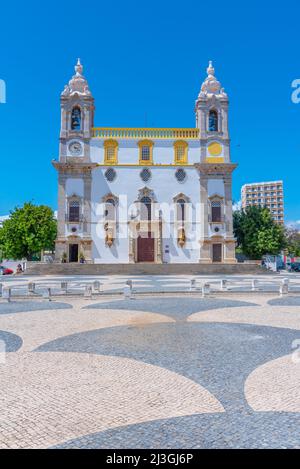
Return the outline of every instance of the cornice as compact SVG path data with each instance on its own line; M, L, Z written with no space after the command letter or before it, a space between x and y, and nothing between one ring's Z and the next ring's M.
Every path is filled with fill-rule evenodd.
M55 169L61 173L90 173L93 169L97 167L97 163L87 162L89 163L77 162L70 162L70 161L63 163L56 160L52 160L52 165L53 165Z
M235 163L195 163L194 165L200 173L202 175L212 175L216 176L217 175L222 176L231 175L231 173L235 170L238 165Z

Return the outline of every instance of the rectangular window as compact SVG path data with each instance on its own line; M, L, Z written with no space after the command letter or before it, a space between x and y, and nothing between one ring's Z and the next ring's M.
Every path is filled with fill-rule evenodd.
M141 151L141 157L142 161L149 161L150 159L150 147L147 145L143 145Z
M183 147L178 147L176 150L176 161L180 163L185 161L185 148Z
M214 222L220 222L222 221L221 210L221 203L217 201L213 201L211 204L211 221Z
M106 152L106 162L109 163L113 163L115 160L115 148L113 147L107 147Z
M70 204L69 211L69 221L72 222L79 222L79 204L75 202L74 204L74 202Z

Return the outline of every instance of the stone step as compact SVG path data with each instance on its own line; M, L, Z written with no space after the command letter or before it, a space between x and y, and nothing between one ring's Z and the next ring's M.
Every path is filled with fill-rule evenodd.
M25 275L124 275L170 275L175 274L207 275L222 274L226 275L235 274L239 274L243 275L250 274L254 275L265 274L269 272L264 268L256 264L239 263L235 264L172 264L155 264L149 263L127 264L84 264L70 263L62 264L56 263L50 264L35 262L28 262ZM269 273L274 274L274 272Z

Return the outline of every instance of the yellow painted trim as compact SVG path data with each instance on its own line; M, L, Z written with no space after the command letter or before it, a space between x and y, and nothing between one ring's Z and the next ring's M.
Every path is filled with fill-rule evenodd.
M224 161L224 157L207 157L205 161L207 163L223 163Z
M169 164L161 164L157 163L157 164L152 163L149 165L145 165L144 163L145 166L160 167L192 167L195 165L193 164L173 164L175 163ZM137 167L142 166L138 163L128 163L126 164L118 163L114 165L118 167ZM97 166L112 166L104 163L97 163Z
M182 140L179 140L174 143L174 164L186 164L188 160L188 144L187 142ZM183 148L184 150L184 152L183 159L179 159L178 156L178 150Z
M92 136L95 138L111 138L134 139L141 139L145 138L156 139L168 139L172 140L177 139L185 140L194 139L199 139L200 135L200 132L198 128L136 128L104 127L92 127Z
M118 143L116 140L110 139L106 139L104 142L104 164L109 165L114 165L118 163ZM112 159L108 157L108 153L109 149L113 149L114 153L113 159Z

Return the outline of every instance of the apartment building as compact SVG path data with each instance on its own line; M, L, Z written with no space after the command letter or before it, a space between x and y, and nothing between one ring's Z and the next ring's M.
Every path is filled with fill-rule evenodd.
M242 208L245 208L249 206L263 206L267 207L270 211L274 220L280 224L284 224L284 204L283 185L283 181L271 181L269 182L263 182L247 184L244 185L241 190Z

